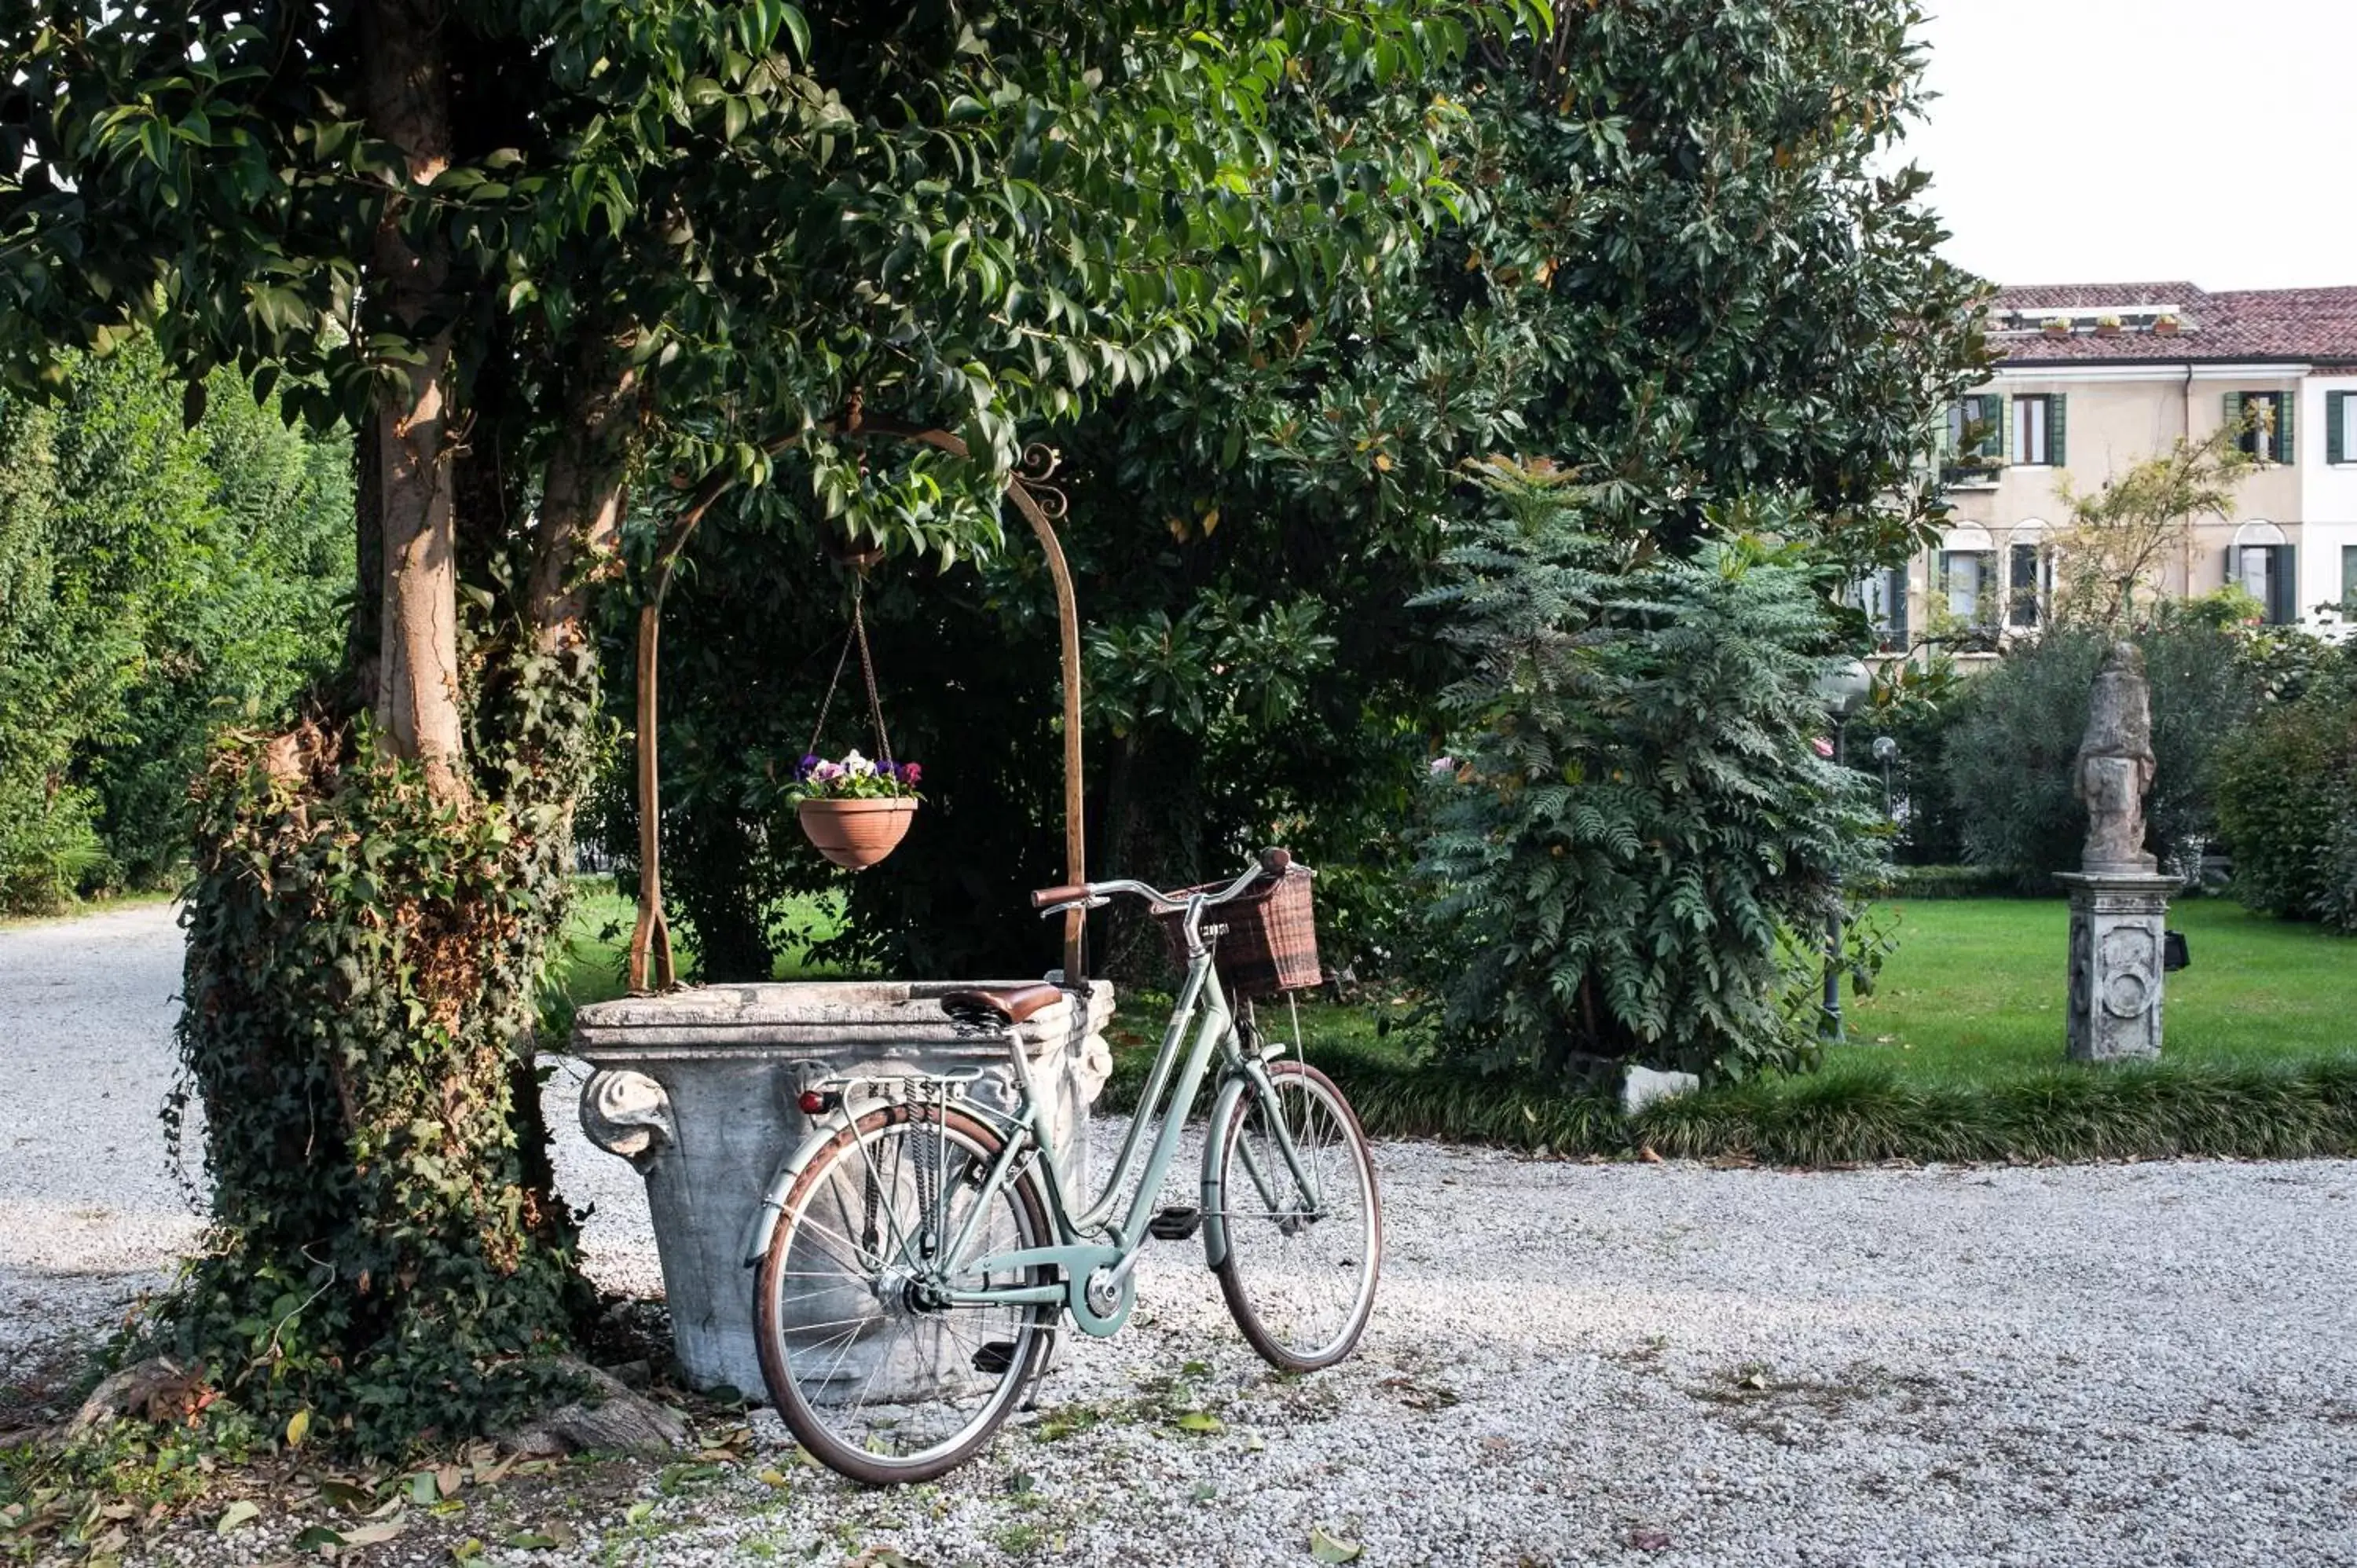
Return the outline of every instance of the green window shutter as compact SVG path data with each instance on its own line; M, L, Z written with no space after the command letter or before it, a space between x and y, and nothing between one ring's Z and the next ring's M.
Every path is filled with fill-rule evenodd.
M2294 430L2294 415L2298 394L2294 391L2277 394L2276 406L2277 414L2274 457L2276 462L2288 466L2295 462Z
M2056 393L2049 397L2048 444L2049 461L2051 466L2061 467L2066 464L2066 418L2067 394Z
M2297 575L2297 546L2283 545L2273 548L2269 564L2271 596L2276 600L2270 619L2280 625L2294 625L2300 619Z
M2346 418L2344 408L2347 393L2342 392L2328 392L2325 398L2326 427L2326 462L2330 465L2340 465L2349 460L2345 444Z
M2248 433L2244 425L2245 413L2244 405L2244 393L2231 392L2224 394L2223 420L2227 427L2235 431L2238 438L2246 437Z
M2011 432L2008 413L2008 400L2002 394L1990 394L1986 401L1993 411L1994 430L1989 456L2001 463L2011 461Z

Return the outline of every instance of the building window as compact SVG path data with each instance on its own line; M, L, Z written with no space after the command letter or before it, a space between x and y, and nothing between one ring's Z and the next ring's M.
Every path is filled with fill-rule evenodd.
M2007 625L2019 630L2040 627L2052 592L2053 560L2051 552L2033 542L2013 544L2008 551Z
M2337 465L2357 462L2357 396L2347 391L2332 391L2326 393L2328 463Z
M2345 545L2341 547L2341 604L2343 616L2357 617L2357 545Z
M2267 625L2295 624L2298 618L2295 547L2286 544L2252 544L2233 546L2232 576L2262 605Z
M2226 423L2240 432L2236 444L2244 454L2264 463L2289 464L2294 460L2293 399L2281 392L2247 392L2226 393Z
M2063 394L2030 394L2013 398L2010 459L2016 465L2059 467L2064 465L2064 420L2066 399Z
M1853 587L1852 602L1866 612L1877 638L1878 650L1886 652L1904 651L1907 647L1909 633L1909 593L1906 567L1897 567L1872 572L1858 579Z
M2006 441L2005 400L2002 394L1986 393L1964 396L1949 406L1946 446L1950 456L1943 474L1949 483L1990 479L1995 476L1989 471L2004 464Z
M1998 591L1996 576L1996 555L1993 551L1948 551L1941 552L1941 582L1949 615L1971 626L1985 626L1994 622Z

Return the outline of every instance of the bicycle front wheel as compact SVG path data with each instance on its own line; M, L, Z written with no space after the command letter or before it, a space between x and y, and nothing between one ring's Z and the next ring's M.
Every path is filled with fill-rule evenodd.
M1376 1178L1368 1142L1346 1099L1325 1074L1297 1060L1269 1063L1270 1095L1248 1088L1214 1133L1227 1251L1216 1270L1223 1295L1241 1332L1265 1359L1283 1370L1303 1372L1334 1365L1353 1349L1372 1313L1381 1262L1382 1232ZM1288 1161L1280 1125L1295 1156Z
M1007 1180L985 1203L982 1184L1002 1144L995 1131L965 1112L900 1104L866 1112L819 1152L789 1193L758 1277L755 1324L764 1379L781 1418L813 1458L867 1486L933 1479L978 1452L1011 1411L1049 1345L1056 1307L1039 1304L943 1305L936 1293L1053 1283L1044 1265L985 1273L975 1265L995 1255L1052 1243L1044 1206L1030 1178ZM954 1259L945 1254L971 1222L971 1235Z

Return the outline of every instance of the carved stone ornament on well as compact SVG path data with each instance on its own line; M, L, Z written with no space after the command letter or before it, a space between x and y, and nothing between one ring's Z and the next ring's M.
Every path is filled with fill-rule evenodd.
M2144 849L2143 800L2154 779L2148 692L2140 654L2132 644L2118 642L2109 650L2092 690L2088 727L2074 769L2074 795L2088 807L2090 822L2081 873L2061 875L2071 898L2067 1050L2071 1060L2158 1059L2162 1049L2163 974L2168 897L2178 879L2158 873L2154 856Z

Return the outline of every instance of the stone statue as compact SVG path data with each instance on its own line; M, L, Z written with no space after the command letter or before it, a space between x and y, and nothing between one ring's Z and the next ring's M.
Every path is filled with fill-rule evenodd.
M2090 822L2083 854L2083 867L2089 873L2154 872L2156 858L2144 850L2143 800L2155 777L2148 688L2140 650L2127 641L2113 643L2093 685L2087 729L2075 762L2073 795L2088 808Z

